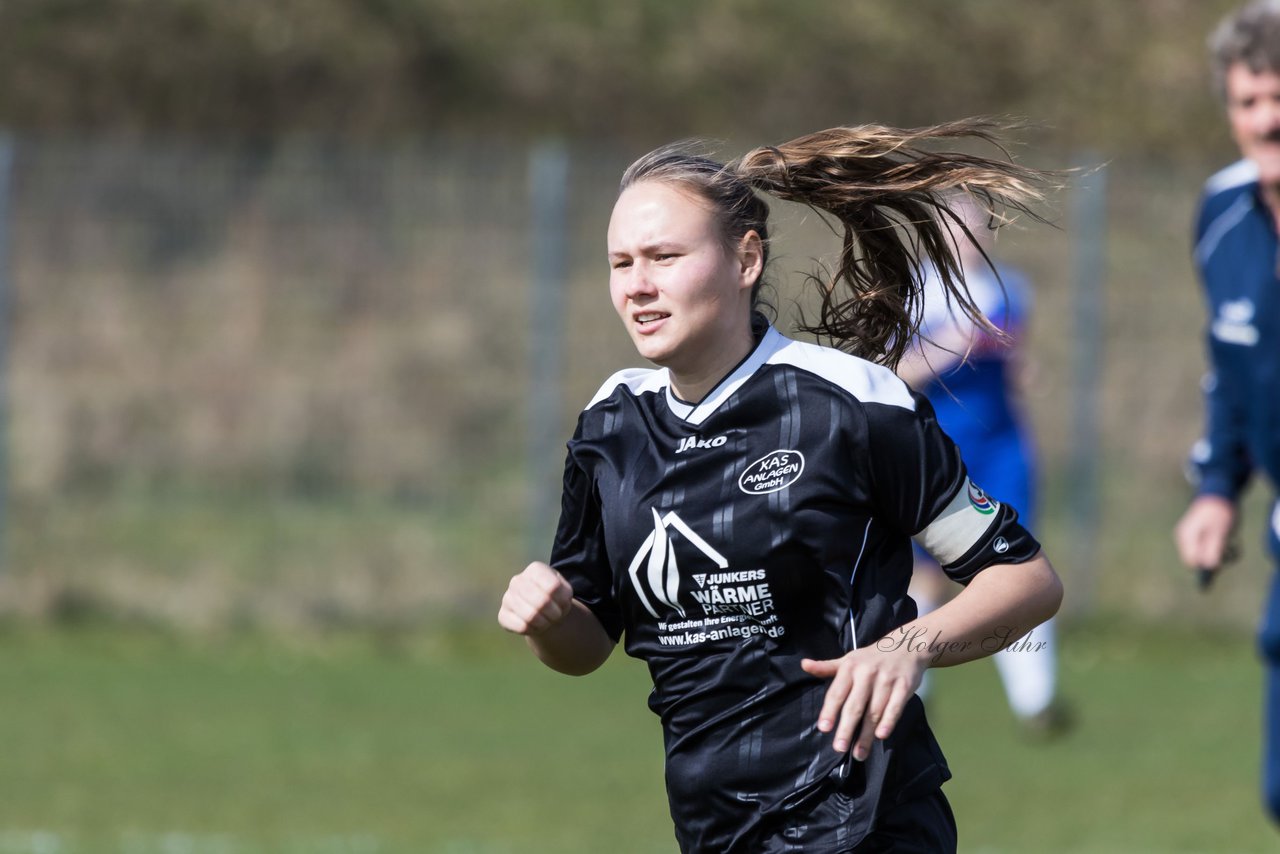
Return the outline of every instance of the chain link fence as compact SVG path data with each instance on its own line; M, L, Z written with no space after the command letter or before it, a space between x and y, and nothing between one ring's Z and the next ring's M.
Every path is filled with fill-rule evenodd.
M16 142L8 220L11 320L7 329L9 493L0 602L9 613L64 619L142 619L194 628L382 626L392 631L493 612L506 577L548 545L562 448L578 410L609 372L638 362L609 307L603 235L619 174L636 152L570 142L561 222L549 223L531 198L531 166L539 149L487 139L443 139L369 149L309 138L245 141L20 136ZM1246 570L1204 606L1178 568L1167 532L1188 496L1181 462L1199 427L1202 309L1188 258L1190 220L1199 184L1214 165L1129 163L1117 158L1107 165L1106 280L1097 283L1104 307L1097 328L1077 328L1070 187L1056 200L1058 229L1027 225L1001 236L996 253L1028 272L1036 287L1026 402L1042 451L1044 539L1061 564L1076 553L1068 483L1077 396L1072 390L1073 354L1086 347L1100 359L1098 485L1090 501L1100 521L1088 566L1061 566L1082 607L1251 621L1266 567L1252 522L1245 527ZM835 243L809 212L780 208L772 299L786 328L811 257L835 251ZM548 227L564 244L563 282L549 321L534 272ZM548 399L557 442L539 449L527 437L544 432ZM537 378L549 352L558 360L553 378ZM1038 165L1058 166L1077 158L1037 154Z

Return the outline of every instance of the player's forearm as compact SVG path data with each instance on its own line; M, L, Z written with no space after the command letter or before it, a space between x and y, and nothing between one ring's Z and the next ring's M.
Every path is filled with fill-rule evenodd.
M1042 554L1025 563L993 565L977 575L962 592L944 606L892 632L879 642L882 649L905 648L925 660L929 666L951 666L991 655L1016 643L1035 627L1054 615L1061 603L1063 591L1061 582L1047 559Z
M563 619L541 632L526 636L526 642L537 657L550 668L569 675L584 675L599 668L609 656L615 645L599 621L586 605L575 599L570 610Z

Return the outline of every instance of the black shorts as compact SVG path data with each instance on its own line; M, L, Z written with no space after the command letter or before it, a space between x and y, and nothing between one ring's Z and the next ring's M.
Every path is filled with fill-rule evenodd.
M954 854L957 849L957 828L954 816L947 800L939 788L930 793L898 805L881 814L872 833L851 850L848 854L879 854L884 851L899 854Z

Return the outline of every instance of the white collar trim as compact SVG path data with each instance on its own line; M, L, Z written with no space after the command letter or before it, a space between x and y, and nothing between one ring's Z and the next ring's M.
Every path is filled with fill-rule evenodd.
M779 350L788 344L789 340L770 325L752 353L729 375L720 381L708 396L695 405L677 399L672 389L669 371L667 372L666 397L669 408L676 416L693 425L700 425L732 396L764 364Z

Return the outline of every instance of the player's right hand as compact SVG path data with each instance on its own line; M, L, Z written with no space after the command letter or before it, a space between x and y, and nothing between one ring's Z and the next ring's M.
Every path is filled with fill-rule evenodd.
M533 562L523 571L512 578L504 595L498 615L498 622L505 630L522 635L535 635L545 631L564 619L571 611L574 596L572 587L561 574L548 564L541 562Z
M1235 504L1224 498L1213 495L1202 495L1194 500L1175 527L1174 538L1181 559L1190 569L1218 569L1224 561L1227 546L1236 518Z

